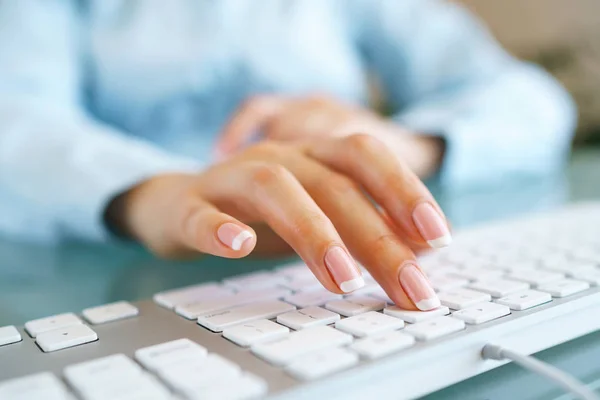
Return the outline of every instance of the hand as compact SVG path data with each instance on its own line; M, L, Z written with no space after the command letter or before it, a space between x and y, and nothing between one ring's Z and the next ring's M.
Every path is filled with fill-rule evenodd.
M353 291L364 285L361 272L350 254L363 264L396 304L407 309L429 309L439 306L439 300L416 261L414 251L430 247L440 247L450 243L450 235L445 217L430 193L417 177L377 139L366 135L355 135L342 138L321 139L299 143L264 142L251 147L197 175L163 175L146 181L124 195L122 201L121 225L133 236L157 254L168 257L205 253L232 258L244 257L249 254L262 239L249 224L264 223L298 253L323 285L332 292L341 293Z
M340 137L360 133L371 135L385 143L389 149L399 157L420 177L427 177L436 171L440 164L444 146L440 139L430 136L415 135L397 124L382 118L369 110L346 104L325 96L315 96L296 98L277 95L262 95L250 99L240 108L225 127L217 145L217 152L224 156L230 155L244 147L260 134L262 138L280 141L294 141L315 138Z

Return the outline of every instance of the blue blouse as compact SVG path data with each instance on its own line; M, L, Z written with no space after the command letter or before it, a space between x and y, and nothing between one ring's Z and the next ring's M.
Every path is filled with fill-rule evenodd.
M540 68L520 62L505 53L475 19L458 6L435 0L84 0L9 0L0 2L0 233L42 241L55 241L74 236L94 240L109 238L100 217L109 199L140 181L159 173L196 170L212 162L212 145L223 124L246 97L265 92L296 94L324 92L353 103L368 104L370 83L376 80L393 112L392 119L418 133L443 135L448 145L439 180L454 187L511 174L537 174L557 169L565 161L577 114L568 94Z

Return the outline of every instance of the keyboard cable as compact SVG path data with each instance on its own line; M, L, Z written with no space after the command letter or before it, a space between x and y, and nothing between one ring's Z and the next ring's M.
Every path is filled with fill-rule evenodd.
M600 397L578 380L561 370L553 366L543 362L533 357L523 354L514 351L497 345L487 344L482 348L482 355L484 359L499 360L511 360L523 368L527 369L552 381L556 384L577 397L583 400L600 400Z

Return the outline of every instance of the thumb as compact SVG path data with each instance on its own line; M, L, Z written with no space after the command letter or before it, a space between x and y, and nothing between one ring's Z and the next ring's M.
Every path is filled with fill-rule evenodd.
M213 205L203 201L197 200L188 205L179 224L180 230L179 234L182 244L193 251L229 258L239 258L247 256L255 247L257 238L255 231L247 225L227 214L221 212Z

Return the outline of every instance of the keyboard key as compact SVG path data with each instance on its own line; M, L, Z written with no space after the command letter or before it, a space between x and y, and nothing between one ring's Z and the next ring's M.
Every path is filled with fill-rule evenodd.
M291 333L286 337L276 341L263 344L259 344L252 347L252 352L258 356L275 365L285 365L304 355L331 347L343 346L352 343L353 336L328 326L320 326Z
M264 380L254 375L245 373L240 376L218 385L212 385L190 393L185 393L190 400L247 400L262 398L268 391L268 385Z
M556 259L545 259L541 262L542 268L546 270L558 272L570 276L577 272L585 272L598 271L594 263L577 261L563 257Z
M248 347L258 343L261 343L281 338L289 334L289 328L266 319L262 319L227 328L223 332L223 337L224 337L241 346Z
M577 260L584 262L589 262L594 263L600 261L600 252L597 247L579 246L575 246L569 250L569 255L572 259Z
M100 324L133 317L139 314L138 308L127 302L123 301L113 303L109 304L86 309L82 313L85 319L92 324Z
M286 371L291 375L300 380L311 380L320 378L348 368L357 364L359 360L359 356L355 353L346 349L340 348L331 348L314 353L300 358L286 367Z
M290 280L304 278L310 276L314 276L314 275L308 266L303 262L296 262L298 263L293 263L282 266L277 268L274 272L276 274L284 277Z
M452 313L453 317L463 320L468 324L480 324L505 316L510 314L510 308L507 306L499 304L487 302L461 309Z
M385 307L386 303L371 297L363 296L349 296L342 300L336 300L328 302L325 307L329 310L348 317L353 316L371 311L376 311L381 310Z
M438 318L421 322L407 326L404 330L405 332L414 336L419 340L424 341L432 340L465 329L465 325L464 321L450 317L444 316Z
M449 276L443 276L431 276L430 279L432 286L437 292L451 290L467 286L471 282L467 279Z
M487 271L487 273L496 273L495 277L496 276L500 276L506 273L512 266L512 264L506 265L497 263L488 258L484 258L474 262L469 262L469 269L484 271ZM481 280L476 277L472 280Z
M79 392L84 400L172 400L171 395L167 388L153 376L147 373L143 373L138 377L128 380L117 380L105 385L87 388Z
M520 291L529 289L529 284L522 282L513 281L502 279L495 279L497 280L483 281L479 281L471 284L469 288L478 291L484 292L489 294L494 297L501 297Z
M522 253L518 251L508 251L510 247L508 247L505 252L493 255L490 255L490 258L493 259L493 263L501 269L506 270L512 270L514 266L520 263L525 259L528 261L526 256Z
M520 311L528 309L551 301L553 297L548 293L542 292L535 290L527 290L525 291L519 292L497 299L496 302L509 307L513 310Z
M147 369L153 371L157 371L177 363L191 362L205 357L207 353L206 348L186 338L179 339L139 349L135 351L135 359Z
M82 324L81 319L71 312L43 318L26 322L25 325L25 329L31 337L35 338L38 334L52 330L79 324Z
M312 273L313 272L308 271L310 276L299 278L297 278L281 283L280 286L296 292L305 292L315 290L323 289L322 285Z
M439 307L435 309L427 311L417 311L405 310L400 308L396 306L389 306L384 309L384 314L389 315L396 318L399 318L409 323L415 323L442 316L446 315L450 313L448 307L444 306Z
M16 343L21 341L22 339L21 335L15 327L16 326L5 326L0 328L0 346Z
M349 347L363 357L367 359L376 359L394 353L412 346L415 342L414 337L400 331L393 331L371 337L367 337L356 341Z
M74 399L68 393L64 384L55 376L49 372L45 372L0 382L0 399L5 400L36 400L40 399L49 400L70 400Z
M195 319L203 315L220 311L247 304L270 300L276 300L282 298L290 294L290 290L283 288L268 288L264 289L255 289L242 292L218 299L204 301L176 307L174 312L188 319Z
M561 298L562 297L566 297L589 289L590 285L589 283L582 281L566 279L563 280L538 286L538 290L543 291L549 293L553 297Z
M595 286L600 286L600 269L595 269L597 270L585 271L576 271L571 274L572 277L578 280L584 281L589 283L590 285Z
M564 279L564 275L558 272L548 271L540 269L524 269L522 270L514 271L510 273L507 277L507 279L515 280L528 283L534 287Z
M285 297L283 300L298 307L303 308L313 306L321 306L330 301L342 298L342 295L336 294L329 291L325 289L320 289L307 292L302 292L291 295Z
M492 280L500 277L504 275L504 271L497 269L473 268L465 268L451 273L448 275L469 280Z
M524 259L526 260L522 260L511 262L512 263L501 264L501 267L505 273L510 274L514 272L526 271L533 270L537 270L539 267L539 263L534 260L530 260ZM478 279L481 280L486 280L484 279Z
M205 284L200 284L167 291L155 294L153 297L154 302L161 306L169 309L173 309L178 306L199 302L207 300L212 300L230 295L234 293L234 289L214 283L203 283Z
M39 347L45 352L51 352L99 340L97 334L90 328L82 323L62 328L44 332L37 335L35 340Z
M295 330L299 330L324 325L332 324L339 320L340 320L340 315L320 307L315 307L313 306L285 313L277 316L277 322Z
M463 268L446 266L436 270L431 270L427 271L428 276L429 278L448 277L452 277L456 278L458 277L450 276L456 273L458 273L463 270Z
M404 326L404 321L375 311L371 311L363 314L343 319L335 323L335 327L340 330L359 337L372 336L378 334L403 328Z
M454 248L444 254L443 259L451 264L462 265L466 264L473 260L476 257L475 254L466 250L461 250Z
M356 290L350 295L345 295L345 297L360 296L367 296L371 293L374 292L378 292L380 288L380 285L374 281L370 280L370 278L362 276L365 280L365 284L366 285L361 288Z
M279 301L265 301L246 305L198 317L198 324L214 332L220 332L229 327L259 319L270 319L289 311L295 310L295 306Z
M242 375L241 367L229 360L216 354L212 353L205 357L196 359L191 362L180 364L176 364L159 371L159 377L175 390L184 393L189 397L193 397L208 387L228 382Z
M254 290L259 289L274 288L287 281L283 276L271 272L263 271L259 271L241 275L230 278L223 281L224 285L231 287L237 290Z
M447 307L457 310L471 306L482 302L491 301L491 296L489 293L485 293L478 291L466 289L455 289L455 290L439 293L438 296L442 304Z
M116 354L109 356L100 358L93 360L71 365L65 368L64 375L69 384L81 391L91 388L104 385L113 381L124 380L128 380L142 375L142 370L139 365L123 354Z
M368 297L372 297L379 300L393 305L394 303L389 297L385 291L380 287L379 288L370 292L369 291Z

